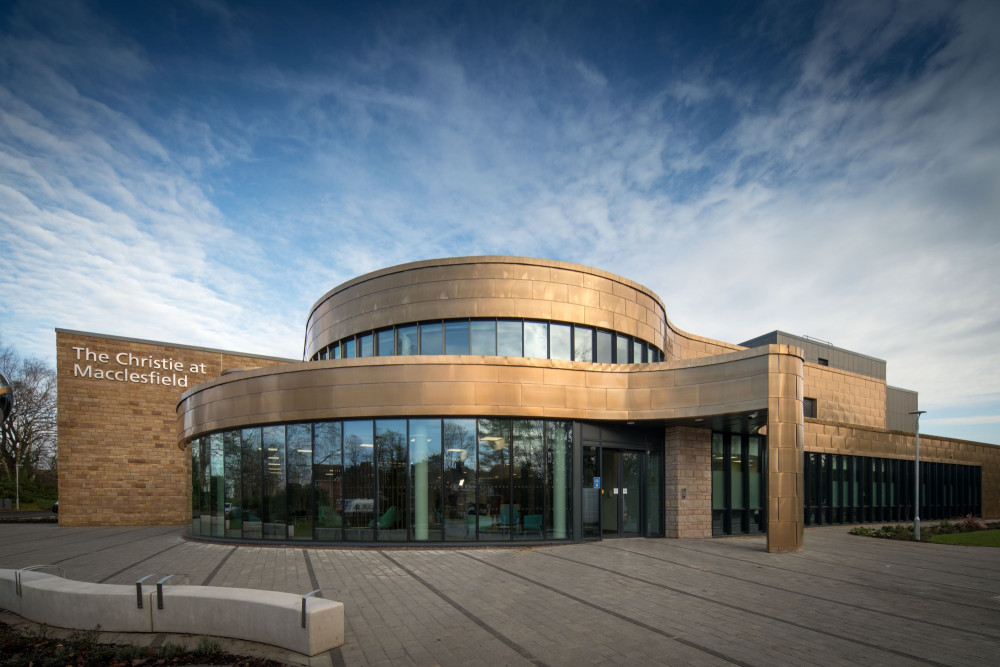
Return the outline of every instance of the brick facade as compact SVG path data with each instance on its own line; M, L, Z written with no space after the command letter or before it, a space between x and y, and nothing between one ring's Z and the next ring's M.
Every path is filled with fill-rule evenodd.
M190 452L178 448L176 406L178 398L185 389L222 374L225 369L269 366L288 362L284 360L88 333L57 330L59 515L60 525L178 525L191 521Z

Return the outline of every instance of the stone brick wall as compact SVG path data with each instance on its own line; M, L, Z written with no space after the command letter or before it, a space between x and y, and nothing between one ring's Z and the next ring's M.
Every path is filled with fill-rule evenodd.
M805 363L804 368L804 397L817 399L817 419L846 423L877 428L886 428L886 385L884 381L838 369Z
M666 538L706 538L712 536L712 525L711 430L686 427L667 427L666 435L664 483L665 493L665 518Z
M220 375L224 370L236 367L272 366L286 360L57 329L59 516L61 526L182 524L190 521L190 454L177 446L176 404L179 396L186 388Z
M805 422L805 451L835 453L850 455L913 460L915 447L915 434L860 427L849 424L810 419ZM983 504L983 517L1000 518L1000 446L920 434L920 456L922 461L982 466Z

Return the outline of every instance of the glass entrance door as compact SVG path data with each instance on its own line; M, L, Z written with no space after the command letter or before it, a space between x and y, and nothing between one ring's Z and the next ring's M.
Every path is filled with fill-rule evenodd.
M640 452L609 449L603 449L601 456L601 529L603 537L633 537L642 535L642 515L641 461L644 454Z

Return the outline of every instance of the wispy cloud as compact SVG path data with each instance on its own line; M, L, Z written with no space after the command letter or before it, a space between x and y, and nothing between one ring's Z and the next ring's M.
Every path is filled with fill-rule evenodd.
M505 253L579 261L632 277L660 293L675 324L700 334L737 342L777 327L889 359L889 383L920 390L922 404L945 408L976 401L1000 408L1000 353L996 348L1000 189L998 8L986 3L835 3L794 11L768 6L741 9L741 29L699 41L684 32L697 27L685 17L603 17L551 8L472 8L450 13L401 5L387 12L305 9L278 35L263 11L236 11L226 3L201 3L190 16L173 6L156 40L125 21L102 20L84 4L66 5L23 5L11 11L0 58L0 242L4 242L0 335L51 355L51 326L65 326L288 356L299 354L305 311L327 289L360 273L403 261L458 254ZM183 29L194 20L218 40L194 40ZM606 32L632 37L594 49Z

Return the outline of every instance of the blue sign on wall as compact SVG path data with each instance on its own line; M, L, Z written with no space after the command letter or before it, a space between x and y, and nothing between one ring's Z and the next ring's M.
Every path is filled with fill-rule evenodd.
M598 489L602 488L601 487L601 478L599 477L594 477L593 488Z

